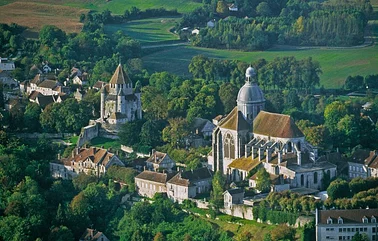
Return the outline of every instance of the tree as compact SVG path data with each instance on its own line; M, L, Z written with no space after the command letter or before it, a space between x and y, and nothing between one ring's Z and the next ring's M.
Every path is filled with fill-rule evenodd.
M225 189L225 183L226 181L223 175L220 171L217 171L213 177L212 184L211 198L210 202L213 204L216 209L222 208L224 204L223 201L223 193Z
M344 180L340 179L335 179L337 180L332 181L327 189L327 193L330 199L333 200L350 196L350 191L348 182Z
M271 187L271 182L269 173L264 169L266 168L260 168L256 175L256 189L264 193L267 192L269 192Z
M97 182L97 178L95 176L87 175L84 173L80 173L79 175L74 178L73 178L72 182L75 188L75 189L79 190L83 190L91 183L95 183Z
M346 103L344 103L340 101L335 101L330 104L326 106L324 113L325 124L326 126L329 130L332 137L336 136L338 134L338 130L337 125L342 118L348 114L347 108L345 104Z
M166 240L164 236L161 232L158 232L154 237L153 241L165 241Z
M74 239L74 237L71 231L65 226L60 226L52 229L48 238L48 241L73 241Z
M39 130L40 128L39 118L41 113L41 109L39 105L35 103L30 102L26 107L26 109L24 115L24 126L31 132L35 132Z
M3 89L4 91L3 87L4 89L3 84L4 83L0 83L0 109L3 109L4 107L4 96Z
M167 99L163 92L152 86L147 86L142 88L142 96L141 98L143 110L145 111L148 118L151 119L155 120L164 119L167 117L168 113L167 105L168 103Z
M168 119L169 125L163 129L162 135L162 139L166 142L167 142L173 147L179 148L180 147L185 147L185 142L184 138L188 136L189 132L188 133L189 125L187 119L181 118Z
M295 229L286 225L287 224L280 224L271 232L271 236L272 240L295 240Z
M364 89L365 89L364 82L364 78L362 76L358 75L356 76L348 76L346 80L345 81L345 89L353 91ZM373 87L372 85L371 88Z
M370 240L366 233L360 234L359 232L355 232L357 233L353 236L352 241L368 241Z
M158 121L148 120L143 125L141 129L140 136L140 142L142 145L151 146L149 147L157 146L161 145L162 139L161 140L162 134L162 126Z
M268 17L272 15L272 13L271 9L268 4L267 2L262 2L258 4L256 8L256 12L260 15L264 17Z
M54 43L59 42L60 44L59 43L60 46L64 43L66 42L66 36L65 32L55 26L51 25L44 25L40 31L39 34L39 38L42 44L43 44L47 45L51 47Z
M138 143L139 143L140 139L139 132L140 134L143 122L139 120L138 120L131 122L127 122L121 126L121 129L118 135L122 144L128 146L132 146Z
M230 83L226 82L221 85L219 89L219 96L224 108L224 113L228 113L235 107L235 103L238 92L238 88L234 85Z
M228 9L227 5L225 1L220 0L220 1L217 2L216 12L220 14L224 14L228 13Z

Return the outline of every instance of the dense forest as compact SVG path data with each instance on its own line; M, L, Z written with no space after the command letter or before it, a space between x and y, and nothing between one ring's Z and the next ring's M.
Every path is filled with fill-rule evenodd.
M226 2L222 1L212 2L210 4L184 15L182 19L178 24L177 29L181 29L185 27L200 28L199 34L191 38L194 45L204 47L231 49L252 50L263 50L268 48L275 44L333 46L347 46L361 44L364 40L364 33L367 22L372 12L372 8L369 1L362 1L358 0L348 1L302 1L296 0L276 1L272 0L266 1L252 1L235 1L240 11L236 12L229 12ZM206 22L213 18L218 19L214 28L208 27L202 28Z

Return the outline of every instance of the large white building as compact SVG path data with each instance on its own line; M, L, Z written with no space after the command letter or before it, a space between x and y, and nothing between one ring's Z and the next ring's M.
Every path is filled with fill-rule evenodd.
M318 162L317 149L307 143L303 134L290 116L263 111L265 108L265 99L263 93L255 81L255 73L253 68L249 67L246 72L246 83L240 90L237 99L237 106L225 117L217 122L217 127L213 130L212 151L208 158L208 165L214 171L220 171L227 176L229 181L238 181L245 180L251 170L262 165L270 174L278 175L282 175L286 182L292 187L320 188L321 180L326 172L332 178L336 176L336 166L326 161Z
M135 92L133 90L133 85L127 74L123 70L121 65L119 64L109 83L102 87L101 92L101 104L100 111L101 121L110 124L121 124L132 121L136 119L142 119L141 94L139 91Z
M378 240L378 236L377 234L378 230L377 225L378 209L355 209L351 210L316 210L316 241L339 240L352 240L353 236L358 232L361 234L366 234L369 238L369 240L373 241Z

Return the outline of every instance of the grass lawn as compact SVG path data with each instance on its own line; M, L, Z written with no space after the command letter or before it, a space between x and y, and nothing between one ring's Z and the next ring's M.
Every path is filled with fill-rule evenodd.
M360 75L364 76L370 74L378 74L378 45L373 46L360 49L327 49L295 50L286 51L278 50L271 50L255 52L248 52L221 50L203 48L189 47L182 47L170 48L148 55L143 58L145 65L149 67L150 72L168 71L183 76L190 76L188 70L188 66L192 58L197 55L202 54L212 58L227 59L235 59L247 62L252 62L260 58L264 58L268 60L272 60L276 57L290 56L294 56L298 59L310 57L319 62L323 73L320 77L322 85L326 88L339 88L343 85L345 80L348 75Z
M115 140L107 138L99 137L95 137L97 138L92 139L90 143L91 146L102 147L106 149L112 148L113 149L120 149L121 144L117 141L119 140Z
M76 144L78 140L79 136L72 136L65 141L68 142L69 142L76 145Z
M119 30L131 37L140 41L143 45L154 44L158 44L162 42L172 41L179 40L179 37L169 31L169 30L176 25L174 24L180 19L176 17L177 18L161 18L147 19L131 21L127 23L123 24L113 24L105 25L105 32L109 33L113 33Z

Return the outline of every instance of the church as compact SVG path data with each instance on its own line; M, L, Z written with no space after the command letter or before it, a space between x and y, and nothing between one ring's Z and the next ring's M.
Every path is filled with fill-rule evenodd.
M212 151L208 157L208 165L211 170L215 171L219 171L226 175L229 182L246 180L254 168L264 167L271 177L279 178L289 184L290 188L298 188L303 187L317 189L321 188L321 181L324 175L328 174L330 178L336 177L336 166L319 158L317 153L317 149L307 142L304 135L290 116L264 111L265 107L265 99L262 91L257 84L255 78L256 74L253 68L249 67L246 71L246 82L239 91L237 99L237 106L226 116L217 121L217 125L213 132L212 139Z
M133 121L136 119L142 119L141 94L139 90L134 91L132 82L127 74L123 70L121 64L119 64L112 77L108 84L107 84L101 88L101 97L100 114L100 118L101 122L110 124L114 125L119 124L123 124L127 122Z

